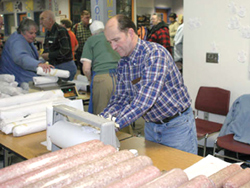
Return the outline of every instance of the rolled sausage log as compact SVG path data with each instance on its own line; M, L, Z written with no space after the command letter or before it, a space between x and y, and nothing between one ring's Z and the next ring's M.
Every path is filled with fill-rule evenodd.
M161 174L160 170L156 167L151 165L152 166L148 166L141 170L137 172L136 172L128 177L122 179L111 184L106 187L110 188L120 188L124 187L135 188L140 186L160 176Z
M99 147L105 145L99 140L94 140L83 143L67 148L48 153L35 158L34 158L18 163L12 165L4 168L0 170L0 184L6 181L19 176L30 172L41 168L48 165L53 164L58 161L71 157L79 153L87 151L93 148Z
M176 188L180 186L189 180L186 174L183 170L178 168L175 168L163 174L159 177L140 187L147 188Z
M210 177L209 175L209 179L215 184L216 188L222 188L224 183L226 182L226 180L235 174L242 170L242 169L239 165L235 164L232 164L228 166L211 175Z
M244 185L245 184L250 181L250 168L246 168L232 176L227 180L223 186L223 187L228 188L239 188L239 187Z
M215 186L212 181L208 179L205 175L199 175L193 178L189 181L183 184L179 187L177 188L215 188Z
M94 148L93 150L78 154L64 160L62 160L56 163L37 170L31 172L23 175L16 178L3 183L0 186L0 188L15 187L15 188L22 187L26 186L37 181L54 175L63 172L63 171L71 168L81 164L95 160L100 159L117 151L114 147L109 145L106 145L102 147Z
M149 165L152 165L152 161L149 157L145 156L140 156L136 157L120 163L109 168L103 170L99 172L86 177L65 187L69 188L84 187L99 188L104 187L113 182L128 176L135 172L140 170Z
M72 182L77 181L82 178L110 167L123 161L133 158L134 156L130 151L126 150L121 150L123 151L117 152L115 153L99 160L98 160L80 165L77 166L58 174L48 178L42 180L28 186L25 188L35 188L54 187L62 187L72 183Z
M239 187L242 188L250 188L250 181L245 184Z

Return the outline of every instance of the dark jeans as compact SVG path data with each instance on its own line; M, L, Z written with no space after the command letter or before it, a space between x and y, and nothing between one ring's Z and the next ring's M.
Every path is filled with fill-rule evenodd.
M76 59L76 63L75 61L77 68L77 70L78 68L83 76L84 74L82 70L82 63L80 61L82 53L82 51L77 51L75 55Z

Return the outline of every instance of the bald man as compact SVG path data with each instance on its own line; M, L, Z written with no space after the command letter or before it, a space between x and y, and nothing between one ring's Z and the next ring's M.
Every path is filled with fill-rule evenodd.
M46 32L44 44L44 52L41 56L52 65L58 69L67 70L71 73L70 74L69 80L73 80L77 70L76 66L73 60L71 45L70 37L67 30L63 27L56 23L55 18L55 16L53 12L49 10L46 10L40 14L40 23L46 30Z
M117 15L108 20L104 32L107 40L113 49L118 52L121 57L117 69L117 85L115 95L112 96L108 105L101 114L106 118L111 116L116 118L115 122L122 128L129 125L141 117L145 119L145 139L151 141L188 152L197 154L197 139L195 122L191 105L191 99L184 83L182 77L169 52L161 45L157 43L141 40L137 35L137 30L134 23L127 17L123 15Z

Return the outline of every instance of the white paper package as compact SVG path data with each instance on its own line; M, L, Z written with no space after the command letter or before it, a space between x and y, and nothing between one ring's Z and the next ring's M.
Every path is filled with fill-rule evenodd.
M40 100L39 101L47 99L52 99L65 96L64 95L64 93L59 89L57 90L44 91L38 92L30 93L19 96L14 96L10 98L0 99L0 109L1 111L1 107L11 106L21 104L36 101Z
M13 133L15 129L21 126L22 126L26 127L31 125L36 126L36 124L34 124L34 122L37 123L39 122L45 122L45 123L44 123L45 127L43 130L47 129L46 128L46 122L46 116L42 116L44 117L39 117L27 120L25 120L17 122L13 122L8 124L2 128L2 132L6 133L4 134L9 134ZM25 128L22 128L22 131L23 129L25 134Z
M38 75L49 76L54 76L62 78L68 78L70 76L70 72L66 70L55 69L51 69L51 71L46 73L42 71L44 70L40 67L37 68L37 73Z
M22 124L18 125L13 128L13 136L18 137L16 136L21 136L33 133L42 131L46 130L46 118L39 120L27 123L28 124Z
M15 81L15 76L14 75L6 74L0 74L0 81L10 82L8 83L13 82Z
M54 76L36 76L38 77L33 77L34 86L35 85L43 84L56 83L58 81L58 77Z
M7 126L7 125L12 123L19 124L24 121L35 119L40 117L44 117L46 116L46 112L40 112L38 113L30 114L30 115L23 117L24 116L20 117L14 117L13 119L13 117L9 119L0 120L0 130L4 129L2 128L6 126Z
M0 119L8 119L16 117L21 117L29 115L34 113L45 112L46 112L46 107L49 106L56 104L61 104L66 103L64 102L70 99L60 98L62 99L49 99L42 101L37 101L29 103L25 103L20 105L18 105L2 108L0 110Z

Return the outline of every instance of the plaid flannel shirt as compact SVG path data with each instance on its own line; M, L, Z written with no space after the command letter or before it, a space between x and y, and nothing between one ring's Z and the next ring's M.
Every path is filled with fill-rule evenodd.
M101 114L105 117L111 115L116 117L116 121L120 126L122 128L132 123L142 116L146 122L156 122L172 116L187 109L191 104L191 100L186 87L183 82L183 79L170 54L164 47L158 44L138 39L137 45L133 52L128 57L124 57L119 61L117 71L117 77L118 81L115 95L111 99L109 104Z

